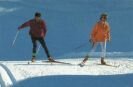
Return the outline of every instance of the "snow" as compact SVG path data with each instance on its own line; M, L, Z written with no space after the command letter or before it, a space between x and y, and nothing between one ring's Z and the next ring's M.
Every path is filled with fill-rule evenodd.
M7 72L7 73L3 73L0 75L7 75L8 79L4 79L2 78L4 82L11 82L10 80L10 79L13 80L14 77L16 81L11 81L13 82L13 87L36 87L38 82L39 87L44 87L44 86L48 87L52 87L54 86L49 83L51 82L57 86L60 87L62 87L63 84L68 84L69 85L67 81L71 80L73 81L69 83L76 84L80 84L75 86L80 87L82 87L81 83L82 84L85 83L85 85L84 87L91 86L89 87L101 87L99 86L97 85L102 83L104 84L102 87L106 87L107 84L111 84L113 85L107 86L110 87L132 87L132 83L130 83L132 79L131 77L133 73L133 59L121 58L114 59L110 58L106 59L107 63L114 66L111 66L97 65L100 64L98 57L93 59L91 57L84 67L81 67L77 65L77 64L81 62L82 58L79 58L75 59L61 59L58 61L62 61L66 62L71 63L74 65L60 64L54 64L43 62L40 60L38 61L34 64L28 64L28 61L1 61L1 65L2 64L8 68L10 70L6 70L4 67L2 71ZM116 82L115 83L117 84L113 84L112 80L116 80ZM59 84L59 80L60 81L64 83L62 84ZM9 71L12 76L10 75L8 76ZM69 87L64 85L63 87ZM95 82L99 84L94 84ZM91 85L90 86L90 81L91 81ZM101 83L97 82L100 81ZM76 80L72 80L72 79L74 79ZM126 81L126 82L123 81L127 80ZM117 82L119 82L120 83L116 83ZM126 83L127 81L128 83L128 84ZM5 69L6 71L3 70ZM10 84L11 85L12 83L10 83ZM69 86L72 87L74 86ZM1 70L1 66L0 68Z
M133 28L132 30L133 24L133 0L104 0L106 1L98 0L0 0L0 61L0 87L7 87L12 85L14 87L132 87L133 85L132 80L133 82L133 40L132 36ZM17 31L18 26L24 22L34 17L34 12L38 11L42 13L42 17L46 22L48 30L46 38L46 42L51 54L59 60L72 63L74 65L52 64L43 63L38 60L36 64L28 65L26 60L31 60L31 52L32 46L30 38L27 33L28 32L28 28L24 30L19 34L14 46L15 47L11 47L12 42ZM115 67L98 65L100 63L99 59L95 58L88 61L85 67L80 67L76 65L81 62L83 56L87 54L91 46L88 42L88 34L90 33L93 26L99 19L99 15L103 12L107 12L109 16L108 17L108 21L111 27L111 42L107 46L107 57L112 57L106 60L110 64ZM37 58L41 60L46 56L43 51L41 47L37 57ZM95 53L94 57L99 57L99 53ZM100 50L98 47L98 51Z
M12 85L12 82L6 71L0 66L0 84L2 87L6 87L7 86Z

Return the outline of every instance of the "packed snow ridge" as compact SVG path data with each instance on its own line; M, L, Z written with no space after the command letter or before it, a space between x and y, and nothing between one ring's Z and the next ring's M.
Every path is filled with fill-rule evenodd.
M30 78L44 76L62 75L86 75L93 76L110 75L114 75L129 74L133 73L133 59L122 58L112 59L106 59L107 63L112 66L110 66L100 65L100 59L96 58L92 59L92 58L88 60L88 61L84 67L81 67L76 64L79 64L82 60L82 58L77 58L79 59L58 59L58 61L61 61L73 64L71 65L67 64L53 63L49 63L43 62L40 60L35 63L29 64L28 65L28 61L1 61L0 70L0 83L2 86L3 87L7 87L16 83L19 81L21 81Z

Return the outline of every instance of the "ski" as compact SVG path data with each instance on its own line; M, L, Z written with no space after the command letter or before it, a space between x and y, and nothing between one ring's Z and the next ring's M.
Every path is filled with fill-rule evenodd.
M53 60L55 61L43 61L41 62L52 63L50 64L57 63L62 64L73 65L73 64L65 62L57 61Z
M37 62L39 61L35 62L28 61L27 65L33 65L31 64L35 65L39 65L40 63L40 65L49 64L60 64L69 65L73 65L73 64L65 62L57 61L41 61Z
M86 55L81 63L77 64L81 67L84 67L86 62L87 62L89 57L90 56Z
M44 63L39 62L35 62L29 61L25 64L22 65L42 65Z
M43 63L40 61L35 62L29 61L26 62L14 64L17 65L45 65L47 63Z
M84 67L86 65L81 63L77 65L81 66L79 67Z
M99 65L106 66L115 67L115 68L120 66L117 66L109 64L96 64Z

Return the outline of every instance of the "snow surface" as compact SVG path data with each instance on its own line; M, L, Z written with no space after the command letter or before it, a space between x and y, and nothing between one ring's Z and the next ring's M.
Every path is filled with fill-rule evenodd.
M8 73L1 73L1 76L10 74L13 74L5 77L9 77L7 78L2 78L4 82L13 82L13 87L45 87L43 86L50 87L54 87L54 83L56 87L88 87L107 87L108 84L108 87L132 87L133 83L131 82L133 79L131 77L133 73L133 59L122 58L118 59L106 59L107 63L114 66L109 66L99 65L100 63L98 58L90 59L89 60L86 64L87 65L81 68L80 66L76 65L81 62L82 58L78 58L80 59L62 59L58 61L60 61L69 62L67 63L71 63L74 65L58 64L54 64L41 62L41 60L36 62L35 64L28 64L28 61L4 61L2 62L1 60L1 64L2 64L9 69L10 70L8 70L3 67L5 70L1 70ZM9 81L12 80L15 78L16 82L14 81ZM12 83L7 84L10 85L12 85ZM98 84L101 84L101 86L99 85ZM96 81L97 84L95 84ZM115 83L115 84L113 83L114 81ZM71 83L72 85L69 84ZM112 86L111 84L112 82Z

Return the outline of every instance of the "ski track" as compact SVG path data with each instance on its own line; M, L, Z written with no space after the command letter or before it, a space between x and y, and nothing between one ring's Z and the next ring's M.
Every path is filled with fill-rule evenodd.
M1 76L1 83L2 87L7 87L8 87L8 86L16 83L17 82L12 73L7 67L7 66L1 63L0 62L0 66L4 69L7 74L7 75L11 81L13 83L11 84L10 84L7 86L7 84L4 84L5 80L4 82Z
M0 73L0 87L6 87L6 85L3 79L2 74L1 72ZM1 71L2 71L2 69L4 68L0 67L0 71Z

